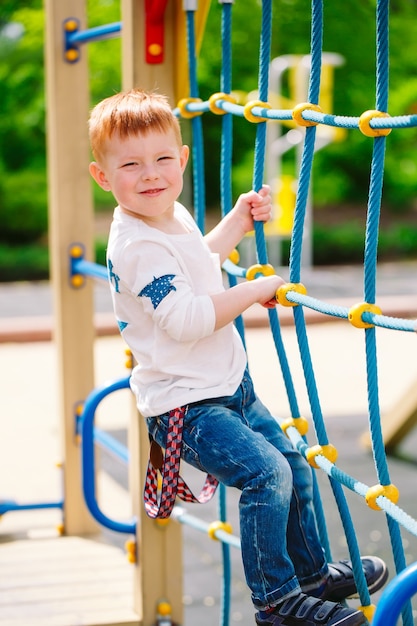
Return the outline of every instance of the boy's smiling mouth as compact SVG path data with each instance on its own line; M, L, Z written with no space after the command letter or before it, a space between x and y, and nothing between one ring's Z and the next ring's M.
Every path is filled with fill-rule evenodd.
M141 195L156 195L164 191L164 189L162 188L155 188L151 189L145 190L139 193L141 193Z

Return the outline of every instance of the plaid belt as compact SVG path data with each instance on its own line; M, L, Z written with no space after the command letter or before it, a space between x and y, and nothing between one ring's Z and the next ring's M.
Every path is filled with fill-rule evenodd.
M169 414L169 418L165 456L159 444L151 440L150 457L148 462L144 493L144 502L147 515L152 518L168 518L172 511L177 496L185 502L206 503L212 498L218 485L218 481L208 473L205 482L200 494L196 497L179 474L182 443L183 422L189 406L173 409ZM160 491L158 505L158 469L162 474L162 485Z

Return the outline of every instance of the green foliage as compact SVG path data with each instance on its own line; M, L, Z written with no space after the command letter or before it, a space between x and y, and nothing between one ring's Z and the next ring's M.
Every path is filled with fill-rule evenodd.
M0 243L0 281L4 282L26 280L41 280L49 278L49 251L47 245L33 244L30 246L13 246L6 244Z
M4 244L0 242L0 282L6 282L26 280L45 280L49 278L49 249L46 243L38 243L30 245L14 245ZM107 241L99 237L95 243L95 261L104 266L106 262L106 253Z
M23 254L20 245L36 242L41 238L45 239L47 231L47 201L44 64L44 40L45 18L42 0L28 0L20 3L3 1L0 11L0 83L3 87L0 103L0 211L2 222L0 241L9 244L8 256L14 248L19 259L10 275L15 275L22 263L29 260L28 253ZM90 44L90 48L84 47L81 53L89 56L92 99L96 101L120 89L120 38ZM91 0L88 13L89 27L121 20L119 2L111 0ZM100 206L108 206L110 198L95 187L94 192L98 197L97 201ZM27 271L30 275L44 272L34 263ZM9 265L6 257L2 270Z
M47 195L46 174L45 170L32 169L32 170L13 171L2 177L0 184L0 200L2 208L2 227L0 231L0 242L15 244L29 243L37 240L47 232Z
M2 96L0 100L0 166L5 172L28 169L34 166L38 168L45 167L45 150L44 117L45 111L43 69L43 11L40 2L33 2L31 8L20 8L12 14L11 20L16 26L17 39L6 35L14 32L10 28L0 35L0 84L2 84ZM22 31L19 38L19 27Z
M363 263L364 239L364 230L354 223L331 227L326 227L315 225L313 233L313 262L317 265L334 265L352 262Z
M83 54L88 54L91 98L93 104L108 96L121 90L121 38L112 39L95 42L91 42L88 46L83 49ZM120 0L88 0L88 26L89 28L120 21L121 17L120 12Z

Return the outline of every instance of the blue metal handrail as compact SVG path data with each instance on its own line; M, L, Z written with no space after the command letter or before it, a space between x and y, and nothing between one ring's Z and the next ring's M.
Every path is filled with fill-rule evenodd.
M415 562L397 575L389 584L385 589L380 598L378 604L377 609L374 615L372 623L373 626L395 626L405 603L417 592L417 562Z
M93 390L86 399L80 419L80 427L82 438L82 483L84 496L87 507L92 515L100 524L109 529L121 533L136 534L136 518L132 518L131 522L121 522L107 516L100 508L96 497L95 476L95 454L94 447L95 437L94 418L97 409L102 400L112 393L119 390L129 388L129 384L130 376L128 376L108 383Z

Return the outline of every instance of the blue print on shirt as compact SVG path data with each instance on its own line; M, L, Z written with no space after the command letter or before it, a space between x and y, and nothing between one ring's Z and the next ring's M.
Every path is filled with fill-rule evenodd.
M176 290L176 287L172 283L172 281L175 277L175 275L164 275L158 278L154 277L153 281L144 287L138 295L141 297L149 297L151 300L154 309L156 309L161 302L172 290Z
M113 272L113 264L109 258L108 261L108 271L110 283L113 285L114 282L114 288L116 292L119 292L119 284L120 278L117 274Z
M127 324L129 323L118 320L117 322L120 333L122 333L124 329L129 325Z

